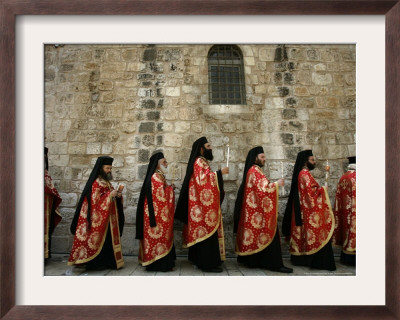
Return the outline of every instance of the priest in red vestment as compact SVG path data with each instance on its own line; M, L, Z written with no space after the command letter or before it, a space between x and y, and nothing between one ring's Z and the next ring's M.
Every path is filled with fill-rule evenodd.
M138 258L141 265L145 267L147 271L160 271L164 272L172 270L175 265L176 256L174 245L174 236L173 231L175 200L174 190L175 186L167 184L164 172L165 172L168 164L162 152L156 152L150 159L145 179L141 191L138 203L136 217L136 239L140 239L139 255Z
M53 232L55 228L62 219L61 215L58 210L58 207L62 201L62 200L57 190L54 186L51 177L48 172L48 148L44 147L44 160L45 164L44 173L44 255L45 259L51 258L51 237Z
M356 156L352 157L349 157L349 163L348 170L341 178L338 184L337 188L334 211L335 223L335 227L333 235L333 245L339 246L342 248L341 255L341 262L345 264L355 265L356 247Z
M290 273L294 270L284 266L282 259L280 239L277 220L278 216L278 208L279 186L284 186L284 180L281 179L276 182L269 182L261 168L265 166L266 159L263 148L259 146L249 150L246 160L242 182L239 188L235 204L234 217L234 232L237 233L236 238L236 248L235 250L238 255L237 261L244 264L248 267L255 268L264 268L274 271L285 273Z
M86 264L86 269L100 269L107 268L118 269L123 267L124 263L120 238L122 234L124 222L124 216L122 202L122 193L114 189L110 182L112 179L112 166L113 158L106 156L102 156L97 159L95 166L83 191L76 210L71 226L71 231L74 236L73 244L68 262L68 265Z
M291 188L283 221L282 228L283 233L290 241L291 262L295 265L308 266L312 268L332 271L336 270L331 240L335 224L334 218L326 186L321 188L310 172L315 168L316 162L311 150L306 150L298 153L294 169Z
M228 167L213 173L208 162L213 160L212 148L205 136L196 140L193 144L192 149L177 205L175 217L184 223L183 236L183 248L189 248L189 260L199 268L206 272L222 272L221 264L225 259L225 250L224 235L221 209L221 205L224 195L222 175L229 173Z

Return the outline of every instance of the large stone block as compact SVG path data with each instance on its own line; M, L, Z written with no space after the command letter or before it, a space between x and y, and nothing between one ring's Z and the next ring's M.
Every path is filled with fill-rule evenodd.
M273 98L266 98L265 101L265 106L268 108L273 108L271 109L279 108L283 108L284 106L284 102L283 98L277 97Z
M113 150L113 144L111 143L104 143L100 144L102 145L101 153L105 155L111 154Z
M164 142L165 146L170 147L181 147L182 145L183 139L182 135L172 133L168 133L164 135Z
M113 178L113 182L115 183L123 181L133 182L136 178L135 172L134 168L125 169L123 168L115 168L112 170Z
M282 112L282 118L285 119L296 119L297 117L297 111L294 109L283 109Z
M276 48L261 48L259 51L259 59L262 61L274 61L275 59L275 54Z
M123 49L121 53L121 56L122 60L127 61L135 61L137 59L137 55L138 49L136 48L130 48L128 49Z
M68 146L68 153L71 154L85 154L86 152L86 143L71 142Z
M140 72L144 71L146 68L146 64L141 62L129 62L126 69L127 71Z
M201 112L201 108L192 106L188 108L181 108L179 111L179 119L182 120L197 120L198 118L198 116Z
M141 122L139 128L139 133L154 133L155 131L155 123L153 122Z
M189 131L191 126L190 122L177 121L179 122L175 122L175 132L178 133L185 133Z
M165 89L165 95L168 97L175 97L180 96L180 87L168 87L166 88Z
M49 164L52 166L59 166L63 167L68 166L70 156L68 155L53 155L49 153Z
M203 128L203 127L202 123L196 122L195 123L191 123L191 131L195 133L199 133L202 132Z
M100 69L101 72L122 72L126 70L126 63L124 62L111 62L109 63L105 63L101 64Z
M47 142L46 144L45 142L45 147L47 147L49 149L48 154L49 156L53 154L55 155L66 154L67 154L68 147L68 143L66 142Z
M78 168L66 167L65 169L63 178L67 180L81 180L82 178L82 169Z
M63 207L76 207L77 203L78 197L76 193L60 193L60 197L62 198L62 203Z
M327 85L332 84L333 80L332 79L332 75L329 73L321 73L313 72L312 75L312 80L314 84L319 85Z

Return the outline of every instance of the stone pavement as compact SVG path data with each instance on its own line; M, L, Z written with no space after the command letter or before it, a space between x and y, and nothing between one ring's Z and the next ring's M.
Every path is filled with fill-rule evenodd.
M45 276L356 276L356 268L353 266L348 266L344 265L339 262L339 257L335 257L337 270L333 272L321 270L312 269L305 267L292 266L289 258L283 258L285 266L293 268L294 272L291 274L284 274L256 268L247 268L236 262L236 257L229 257L222 265L223 273L207 273L202 271L194 266L188 261L186 256L178 256L174 270L169 272L147 272L144 267L139 266L137 256L124 256L125 266L119 270L114 270L108 269L97 271L87 271L83 266L67 266L68 254L53 254L51 259L45 263Z

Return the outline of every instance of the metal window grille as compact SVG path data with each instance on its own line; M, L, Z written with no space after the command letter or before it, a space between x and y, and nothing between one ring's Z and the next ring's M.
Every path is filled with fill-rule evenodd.
M210 50L208 56L209 93L209 100L210 104L246 104L246 98L244 78L244 71L242 55L240 50L237 46L231 45L214 45Z

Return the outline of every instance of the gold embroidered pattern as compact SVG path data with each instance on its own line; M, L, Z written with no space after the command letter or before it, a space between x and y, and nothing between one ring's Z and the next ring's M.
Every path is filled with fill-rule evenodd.
M197 184L201 186L207 183L207 178L206 174L202 171L201 170L197 176L196 175L196 180Z
M76 230L76 237L81 241L82 241L86 240L87 236L87 230L86 223L85 223L78 225L78 226Z
M218 214L215 209L212 209L208 211L205 217L205 221L208 226L212 227L216 225L217 225L218 221Z
M270 198L266 197L264 197L262 201L262 206L265 213L270 213L274 206L274 205Z
M268 188L268 180L264 179L260 179L257 185L258 190L262 192L266 192Z
M86 258L87 256L87 250L84 246L80 246L74 253L73 256L75 260L82 260Z
M245 245L249 245L254 241L254 237L253 232L249 229L245 229L243 233L243 244Z
M163 232L163 227L159 224L154 227L150 227L149 230L149 236L154 239L157 239L161 237Z
M257 196L255 192L253 191L249 193L247 199L246 197L246 202L249 206L251 208L256 208L257 206Z
M153 256L157 256L161 255L165 252L167 251L167 246L165 244L161 243L157 243L154 247L152 252Z
M163 188L158 188L156 194L157 199L162 202L165 202L166 200L165 193Z
M263 233L261 233L258 238L258 244L259 246L263 246L269 242L270 240L269 236L267 234Z
M197 200L197 196L196 189L194 186L190 186L189 189L189 198L191 201L195 201Z
M259 229L264 227L265 225L265 223L262 214L256 212L256 213L252 215L251 220L251 224L254 228Z
M165 206L166 207L164 207L159 211L160 213L161 219L165 222L169 221L170 220L169 213L169 208Z
M201 207L197 205L196 205L191 209L190 214L191 218L196 222L200 222L201 221L203 217L203 213Z
M322 225L321 222L321 218L319 212L314 212L313 214L312 212L310 219L310 223L314 228L318 228Z
M94 227L98 227L103 223L103 219L102 215L97 212L97 210L93 210L91 216L91 220L93 228Z
M200 192L200 201L206 206L210 206L214 201L214 197L212 191L208 189L205 189Z
M197 239L202 238L207 234L207 230L204 227L200 226L195 229L194 234L195 234Z
M247 186L245 187L250 188L252 188L253 187L256 180L256 176L252 173L250 173L248 178L247 181Z
M88 240L88 244L91 249L93 250L97 249L100 245L102 240L102 238L99 232L93 232L95 233L91 234Z
M306 233L307 240L307 244L310 245L314 244L316 240L314 232L312 230L308 229Z

